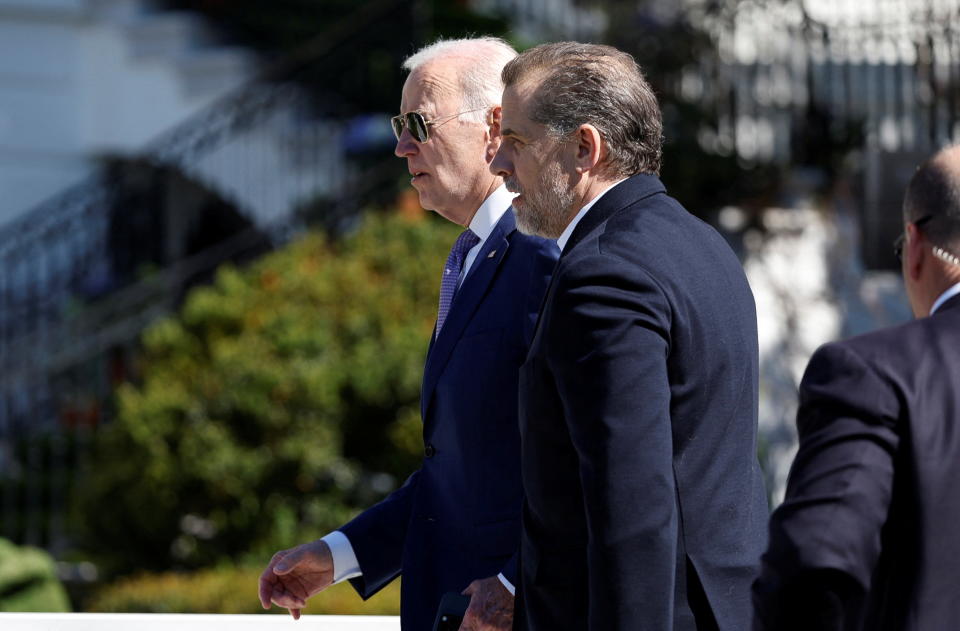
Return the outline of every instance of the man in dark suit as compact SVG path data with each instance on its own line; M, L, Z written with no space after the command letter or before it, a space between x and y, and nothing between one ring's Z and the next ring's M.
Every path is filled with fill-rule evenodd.
M525 357L541 301L558 253L554 243L517 233L511 204L512 196L488 167L500 143L500 70L516 53L500 40L481 38L438 42L412 56L404 65L410 72L402 91L401 112L392 122L397 136L396 155L405 158L422 205L467 228L455 242L442 275L438 319L425 366L421 397L424 444L423 464L398 491L325 538L277 553L260 578L260 598L265 609L273 601L298 616L308 597L337 581L348 578L362 597L368 598L402 573L401 628L410 631L430 630L443 593L465 591L471 598L463 629L508 629L511 624L521 506L517 412L518 369Z
M812 357L800 386L798 417L799 448L789 476L785 500L770 519L770 546L763 558L761 574L754 585L755 629L783 631L860 630L868 631L936 631L960 628L960 300L960 147L942 150L914 174L904 200L904 234L896 246L915 321L822 347Z
M750 624L749 588L764 541L767 506L757 457L758 349L754 300L739 262L721 236L667 195L659 179L662 125L657 101L632 57L613 48L567 42L531 48L505 67L501 147L491 167L519 195L514 202L520 231L558 239L561 254L520 380L522 471L525 496L515 628L540 631L717 629L743 631Z

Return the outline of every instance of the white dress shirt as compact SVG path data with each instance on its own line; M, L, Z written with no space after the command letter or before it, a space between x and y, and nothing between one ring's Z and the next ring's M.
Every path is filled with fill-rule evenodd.
M465 279L484 244L503 215L511 205L515 194L509 191L502 185L489 195L474 215L468 227L481 240L466 253L457 286ZM333 561L333 577L335 583L362 575L355 552L347 536L340 531L334 531L321 538L330 548ZM513 594L513 586L501 575L501 580Z
M957 283L942 293L933 305L930 311L930 315L932 315L947 301L960 293L960 283Z
M590 208L604 195L612 188L623 181L628 178L622 178L604 189L595 197L581 208L557 239L556 242L561 252L563 251L576 226L582 219Z
M484 244L503 215L510 206L516 194L509 191L502 185L489 195L474 215L468 227L480 240L475 246L468 251L465 257L457 287L466 277Z

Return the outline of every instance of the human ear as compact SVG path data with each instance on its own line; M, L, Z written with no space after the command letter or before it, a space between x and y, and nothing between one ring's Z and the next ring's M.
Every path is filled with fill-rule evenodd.
M577 173L584 173L593 169L599 164L605 152L602 136L597 128L590 124L582 124L575 132L575 139L577 143L576 162L576 169Z
M487 144L485 152L485 156L488 164L492 161L498 150L502 141L501 131L502 109L500 105L495 105L487 112L486 123L488 127L487 132Z
M925 262L927 250L924 237L913 223L908 223L905 228L906 240L904 247L904 273L913 281L919 281Z

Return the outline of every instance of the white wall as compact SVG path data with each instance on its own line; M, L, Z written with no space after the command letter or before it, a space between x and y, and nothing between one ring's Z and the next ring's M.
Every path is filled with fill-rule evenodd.
M0 0L0 226L80 178L99 154L135 152L141 145L203 108L253 73L253 55L233 49L208 47L209 35L194 15L149 12L149 5L143 0Z

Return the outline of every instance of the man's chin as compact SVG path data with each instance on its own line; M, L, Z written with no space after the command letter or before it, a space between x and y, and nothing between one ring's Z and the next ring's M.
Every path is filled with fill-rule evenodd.
M540 221L535 218L531 219L526 212L516 211L516 227L518 231L526 235L555 240L556 236L551 236L550 232Z

